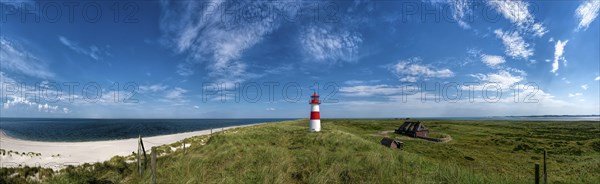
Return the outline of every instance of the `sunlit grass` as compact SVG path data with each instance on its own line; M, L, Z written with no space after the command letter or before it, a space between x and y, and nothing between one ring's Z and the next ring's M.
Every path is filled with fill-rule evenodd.
M534 179L534 163L542 164L543 150L548 151L548 178L551 183L600 183L600 150L598 146L600 131L600 122L521 122L499 121L423 121L433 135L450 135L453 140L446 143L438 143L420 139L410 138L392 133L387 135L405 142L404 150L392 150L379 144L380 137L375 133L397 129L403 122L399 120L322 120L323 131L316 133L308 133L308 120L298 120L261 125L230 130L210 136L200 136L186 139L184 143L193 144L185 153L181 149L158 158L158 183L428 183L532 183ZM48 181L52 183L85 183L89 181L123 183L149 183L151 179L149 166L142 177L138 176L135 164L125 164L125 158L115 157L110 161L100 164L68 168ZM181 143L159 147L159 153L170 152L170 146L180 146Z

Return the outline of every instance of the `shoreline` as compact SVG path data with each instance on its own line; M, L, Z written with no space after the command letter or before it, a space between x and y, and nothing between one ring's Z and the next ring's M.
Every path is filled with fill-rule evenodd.
M103 162L115 156L127 156L137 151L138 138L79 142L58 142L36 141L24 140L8 136L6 133L0 130L0 149L4 150L6 154L0 154L0 167L15 167L28 166L33 167L40 166L46 168L59 169L69 165L78 165L86 163ZM148 137L142 137L145 149L150 150L151 147L174 143L186 138L211 134L211 129L204 130ZM213 129L213 133L219 132L223 130L259 125L264 123L254 123L256 124L239 125ZM14 154L15 150L20 154ZM186 142L186 146L191 145ZM12 150L12 154L7 153ZM41 155L34 154L39 152Z

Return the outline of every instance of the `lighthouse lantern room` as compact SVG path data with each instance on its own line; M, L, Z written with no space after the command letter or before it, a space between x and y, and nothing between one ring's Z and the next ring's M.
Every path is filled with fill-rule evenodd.
M318 132L321 130L320 115L320 111L319 106L320 102L319 100L319 96L315 91L311 97L311 101L310 99L309 104L311 104L310 126L310 131L313 132Z

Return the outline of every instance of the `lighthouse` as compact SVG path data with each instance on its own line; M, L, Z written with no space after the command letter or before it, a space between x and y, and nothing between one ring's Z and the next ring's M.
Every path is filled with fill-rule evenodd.
M310 131L313 132L318 132L321 130L320 115L320 111L319 106L320 102L319 100L319 96L315 91L311 97L311 101L310 99L309 104L311 104L310 126Z

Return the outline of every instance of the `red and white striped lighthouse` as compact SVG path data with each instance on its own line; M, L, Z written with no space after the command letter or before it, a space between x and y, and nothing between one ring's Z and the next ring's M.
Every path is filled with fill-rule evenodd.
M320 102L319 100L319 96L315 91L314 93L311 97L309 104L311 104L310 126L310 131L313 132L318 132L321 130L320 117L320 111L319 106Z

